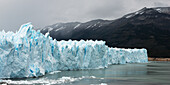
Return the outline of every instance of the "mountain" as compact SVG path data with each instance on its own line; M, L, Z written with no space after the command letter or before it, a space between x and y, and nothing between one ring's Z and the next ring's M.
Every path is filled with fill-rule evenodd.
M170 7L166 7L148 8L144 8L138 11L125 15L122 17L118 19L114 20L101 20L103 19L94 20L84 23L77 22L65 23L58 23L53 25L47 26L40 31L44 34L48 32L50 33L50 36L58 40L66 40L70 39L77 40L83 39L88 40L86 39L99 40L105 40L107 45L111 47L132 48L146 48L150 57L170 57Z
M77 33L79 32L83 32L85 30L92 31L92 30L94 31L98 29L99 28L109 25L111 22L112 24L112 21L99 19L98 20L94 20L84 23L77 22L63 23L57 23L50 26L47 26L40 31L44 34L48 32L50 33L50 36L58 40L64 40L62 39L66 40L71 39L75 36L78 36L76 37L83 35L87 35L84 33Z

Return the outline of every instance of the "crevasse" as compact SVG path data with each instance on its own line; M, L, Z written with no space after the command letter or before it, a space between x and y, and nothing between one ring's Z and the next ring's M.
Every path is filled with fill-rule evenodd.
M0 78L15 78L32 77L36 77L44 75L47 73L54 71L61 70L69 70L90 69L94 69L105 68L112 64L116 64L137 63L144 63L148 62L147 50L145 49L127 49L115 48L111 48L106 45L105 46L105 41L94 41L90 40L84 41L85 40L75 41L70 40L68 41L58 41L54 39L54 40L49 36L49 32L44 35L38 30L38 31L33 30L33 27L30 22L21 26L18 32L15 33L11 32L7 32L7 33L4 31L0 32Z

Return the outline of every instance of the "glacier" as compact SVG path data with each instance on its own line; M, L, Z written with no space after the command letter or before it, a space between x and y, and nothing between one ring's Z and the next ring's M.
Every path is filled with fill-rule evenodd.
M12 32L8 32L2 31L0 33L0 78L15 78L36 77L41 76L54 71L69 70L73 70L94 69L107 68L109 64L110 65L115 64L137 63L147 63L148 61L147 49L130 49L116 48L108 47L105 43L107 42L103 41L82 40L78 41L74 40L63 41L65 40L60 41L54 40L49 36L49 32L44 35L40 32L40 30L37 31L33 29L33 25L30 23L26 23L25 25L24 23L16 33Z

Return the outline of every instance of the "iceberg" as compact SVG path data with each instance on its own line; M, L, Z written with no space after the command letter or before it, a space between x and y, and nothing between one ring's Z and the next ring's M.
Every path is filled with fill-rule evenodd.
M32 77L36 77L44 75L51 72L65 70L75 70L92 69L107 68L109 64L110 65L115 64L138 63L147 63L148 61L147 50L145 49L125 49L108 47L105 43L107 42L103 41L96 41L88 40L86 41L82 40L78 41L74 40L63 41L65 40L60 41L54 40L49 36L49 32L44 35L38 31L34 31L32 23L28 23L21 26L18 32L15 32L17 33L1 31L0 34L0 78L17 78Z

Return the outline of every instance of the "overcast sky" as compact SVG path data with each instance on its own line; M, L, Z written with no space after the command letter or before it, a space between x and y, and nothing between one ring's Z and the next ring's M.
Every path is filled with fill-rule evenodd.
M31 21L35 28L41 28L45 26L59 22L68 22L77 21L84 22L95 19L110 19L112 20L120 17L128 13L136 11L144 7L161 7L170 6L170 0L0 0L0 30L4 29L6 31L15 31L19 29L20 25Z

